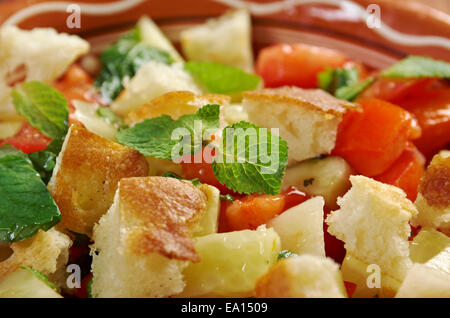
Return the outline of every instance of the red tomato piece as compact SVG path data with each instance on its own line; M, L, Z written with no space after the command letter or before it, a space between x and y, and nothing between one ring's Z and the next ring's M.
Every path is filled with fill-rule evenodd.
M291 187L278 195L256 194L241 196L236 196L235 201L231 203L225 204L222 207L221 213L222 217L222 224L221 228L225 231L230 231L248 229L255 229L260 225L265 224L271 219L292 207L297 205L307 200L309 196L294 187Z
M25 123L20 130L15 136L0 140L0 146L4 144L9 144L19 149L25 153L30 153L43 150L46 148L51 141L51 138L45 135L35 128L30 125L29 123Z
M357 285L354 283L346 281L344 281L344 286L345 286L348 297L348 298L352 298L353 295L356 289Z
M347 57L341 53L331 49L303 44L277 44L262 49L259 53L255 64L256 73L262 77L266 87L276 87L286 85L292 85L305 88L314 88L318 86L317 77L318 73L324 70L327 65L332 68L341 67L347 61Z
M415 201L417 194L418 185L425 172L425 158L411 142L408 145L401 155L393 164L390 168L380 175L374 177L375 180L396 186L404 190L410 200Z
M405 98L406 97L411 94L422 90L436 82L436 79L432 78L416 79L397 79L379 78L361 94L360 98L375 98L394 103Z
M88 298L88 293L87 291L88 285L91 280L93 276L93 274L92 273L88 273L81 281L80 288L78 288L74 294L77 298Z
M420 128L410 113L397 106L381 100L375 99L362 99L358 101L362 108L362 112L353 111L345 114L338 130L336 145L332 154L340 156L347 160L356 171L366 176L374 176L382 173L388 169L401 154L407 145L408 140L416 138L420 135Z
M325 221L323 222L324 228L324 235L325 253L327 257L331 258L335 261L340 264L342 263L345 257L346 251L344 246L344 242L338 239L332 235L328 232L328 226ZM331 211L326 207L324 207L324 221Z
M408 96L396 103L415 115L419 124L422 129L422 136L414 142L418 149L430 160L434 154L447 146L450 142L450 87L442 88L430 88L426 90L417 91L415 95Z

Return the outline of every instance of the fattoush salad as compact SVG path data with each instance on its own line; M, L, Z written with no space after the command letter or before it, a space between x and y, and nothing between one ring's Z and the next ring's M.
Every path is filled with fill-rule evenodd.
M259 297L263 298L450 297L450 63L423 56L408 56L383 70L373 69L333 49L298 43L279 43L254 51L251 40L251 20L248 11L236 10L181 31L178 51L151 19L145 16L99 54L92 53L87 40L48 28L20 29L14 26L0 26L0 297L121 297Z

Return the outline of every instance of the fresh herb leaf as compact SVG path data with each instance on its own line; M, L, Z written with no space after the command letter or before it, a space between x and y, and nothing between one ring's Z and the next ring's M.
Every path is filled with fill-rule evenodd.
M65 136L68 130L68 105L67 101L62 94L55 89L41 82L36 81L32 81L21 84L19 88L12 91L13 102L17 112L25 117L31 125L46 135L54 139L49 146L48 150L53 152L58 153L62 145Z
M227 195L220 195L220 200L228 201L230 202L234 202L234 198L229 194L225 194Z
M335 96L336 98L343 99L350 101L354 101L358 96L361 93L369 86L374 82L374 78L368 78L363 81L359 82L359 75L358 71L355 67L347 68L338 68L334 69L327 67L326 70L318 74L319 87Z
M117 128L123 128L127 127L123 119L112 110L110 108L106 107L99 107L97 110L97 115L102 118L109 124Z
M137 124L131 128L120 130L116 135L116 139L120 143L133 148L137 150L146 156L150 156L162 159L176 159L180 154L181 148L176 148L179 146L186 146L190 148L189 154L194 154L201 150L204 137L207 131L217 130L219 126L219 117L220 105L206 105L198 110L196 114L190 114L182 116L177 120L172 119L166 115L146 120ZM179 132L176 135L172 136L175 131ZM196 126L196 121L202 124ZM186 143L186 137L191 137Z
M0 148L0 191L1 195L0 206L0 242L10 243L27 239L35 235L40 228L45 231L51 228L61 220L61 215L58 208L45 185L42 181L39 175L35 170L30 160L26 155L18 153L9 146Z
M95 85L99 88L102 95L109 103L116 98L124 88L123 83L123 78L132 78L137 72L139 68L151 60L167 64L174 62L168 53L143 43L138 28L134 28L129 32L122 36L118 41L108 48L101 54L100 59L103 64L103 68L95 81Z
M355 67L347 68L338 68L334 69L329 67L327 67L324 71L318 74L319 86L322 89L334 95L339 88L356 84L358 81L359 75L357 70Z
M166 172L162 174L162 177L166 177L173 178L180 180L185 180L190 181L194 184L193 185L197 187L202 185L202 184L198 178L190 179L184 179L180 176L177 174L173 172Z
M88 298L93 298L92 289L93 279L93 275L87 284L87 294Z
M439 78L450 78L450 63L443 61L433 59L429 57L419 56L409 56L404 59L396 63L381 73L382 77L397 78L418 78L422 77Z
M30 267L26 266L19 266L19 268L26 270L30 272L36 277L42 281L46 284L51 288L57 291L58 290L56 286L51 282L49 281L48 277L44 274Z
M294 257L298 256L299 255L288 250L284 250L280 252L278 256L278 260L285 259L285 258Z
M200 83L211 93L226 94L232 94L248 90L252 90L257 88L261 81L260 77L256 75L248 73L238 68L227 66L212 62L198 62L190 61L185 63L184 68Z
M219 182L225 185L230 189L236 192L248 194L255 193L278 194L281 188L281 181L284 174L287 163L288 155L288 147L286 141L282 140L279 136L273 135L266 129L261 129L257 126L247 122L239 122L225 128L222 134L221 145L219 149L219 153L214 159L212 163L212 169Z
M177 174L173 172L166 172L162 174L162 177L166 177L173 178L180 180L184 179L183 178Z
M28 155L36 171L38 172L45 184L47 184L52 176L52 172L56 164L56 154L50 151L44 150L45 151L40 151L32 153Z
M341 87L336 90L335 95L336 98L343 99L350 101L354 101L363 91L373 83L375 79L373 78L368 78L364 80L364 81L353 84L353 85Z

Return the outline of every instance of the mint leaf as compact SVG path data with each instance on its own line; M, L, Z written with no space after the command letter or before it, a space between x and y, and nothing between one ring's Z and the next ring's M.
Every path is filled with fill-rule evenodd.
M94 297L92 293L93 275L87 284L87 294L88 298L92 298Z
M422 77L439 78L450 78L450 63L443 61L433 59L429 57L419 56L409 56L404 59L396 63L381 73L381 76L385 77L394 78L418 78Z
M327 67L325 71L318 73L319 88L320 88L334 95L337 89L344 87L352 85L358 82L359 75L357 70L355 67L347 68L340 68L334 69Z
M129 32L122 36L118 41L108 48L101 54L100 59L103 64L103 68L95 81L95 85L99 88L103 97L109 102L115 99L124 88L122 82L125 77L132 78L137 72L141 66L152 60L167 64L174 62L168 53L143 43L140 36L138 28L134 28Z
M24 240L33 236L40 229L45 231L51 228L61 220L61 216L59 210L45 185L42 181L38 173L35 171L31 162L25 154L18 153L9 146L0 148L0 198L0 242L9 243Z
M220 105L206 105L198 110L197 113L181 116L178 120L174 120L166 115L146 120L137 124L131 128L121 130L116 134L116 138L119 143L134 148L144 155L164 159L176 159L172 156L179 157L181 149L179 146L184 144L190 148L189 153L193 154L201 150L203 143L203 137L208 130L217 130L219 126L219 117ZM197 120L202 126L195 125ZM179 134L173 136L173 132L179 132ZM190 139L188 143L184 142L186 138Z
M44 150L45 151L40 151L32 153L28 155L35 169L39 174L46 185L48 183L52 175L53 170L56 164L56 154L50 151Z
M373 78L368 78L364 80L364 81L353 84L353 85L341 87L337 89L334 96L340 99L344 99L349 101L353 101L368 87L373 83L375 79Z
M336 98L343 99L350 101L354 101L365 89L373 83L374 78L369 78L363 81L359 82L359 75L358 71L355 67L347 68L338 68L334 69L327 67L326 70L318 74L319 87L335 96Z
M55 89L41 82L35 81L32 81L21 84L19 88L12 91L13 102L17 112L25 117L31 125L53 139L52 143L49 146L52 151L59 152L68 129L68 105L67 101L62 94Z
M284 259L286 258L298 256L299 255L288 250L284 250L280 252L278 256L278 260Z
M30 272L36 277L42 281L46 284L51 288L57 291L57 287L51 282L49 281L48 277L44 274L30 267L24 266L19 266L19 268L26 270Z
M231 202L234 202L234 198L229 194L225 194L227 195L220 195L220 200Z
M212 166L213 171L219 182L225 185L230 189L236 192L249 194L254 193L279 194L281 187L281 181L284 174L287 163L288 155L288 148L287 143L278 136L272 135L267 129L261 129L257 126L246 122L240 122L225 128L222 134L221 144L218 155L214 159Z
M256 89L262 80L256 75L248 73L238 68L227 66L212 62L198 62L190 61L185 63L184 68L200 83L211 93L226 94L238 93L243 91Z
M122 118L118 115L111 109L107 107L99 107L97 110L97 115L102 118L109 124L115 127L119 128L123 128L127 127L125 123Z

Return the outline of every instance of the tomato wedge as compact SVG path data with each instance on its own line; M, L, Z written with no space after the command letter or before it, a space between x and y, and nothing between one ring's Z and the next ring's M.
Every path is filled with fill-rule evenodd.
M374 179L382 182L396 186L404 190L410 200L415 201L417 194L418 185L425 172L425 158L412 143L409 143L401 155L393 164L390 168L380 175L374 177Z
M414 95L397 102L397 104L415 115L419 124L422 129L422 136L414 142L418 149L426 156L428 160L431 160L432 156L445 147L450 143L450 87L431 89L419 91Z
M15 136L0 140L0 147L4 144L9 144L19 149L25 153L30 153L43 150L48 146L51 141L51 138L45 135L35 128L28 123L24 123L21 129Z
M256 194L248 195L235 198L234 202L224 205L221 212L222 216L222 228L231 231L247 229L255 229L260 225L267 223L271 219L292 207L297 205L303 202L310 197L294 187L291 187L278 195Z
M337 137L336 144L332 154L340 156L347 160L350 164L357 172L369 177L379 175L388 169L402 153L406 146L408 141L416 138L420 136L420 128L411 114L400 107L378 99L362 99L358 101L362 108L362 112L353 111L346 113L339 127Z
M343 66L347 60L346 56L339 52L331 49L303 44L277 44L262 49L259 53L255 64L256 73L262 77L266 87L276 87L286 85L292 85L304 88L314 88L318 86L317 75L328 66L333 68Z

